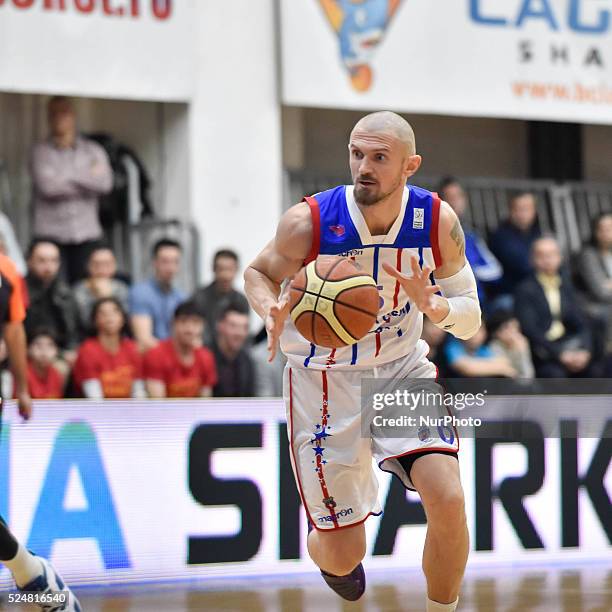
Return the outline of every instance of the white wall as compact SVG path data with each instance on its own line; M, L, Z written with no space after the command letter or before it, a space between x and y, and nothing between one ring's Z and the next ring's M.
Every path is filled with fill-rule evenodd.
M217 248L228 246L238 249L243 264L247 264L272 235L281 209L281 144L280 109L277 97L274 0L232 0L232 2L198 2L197 28L198 64L196 91L190 111L192 214L201 231L204 256L204 274L210 279L211 256Z

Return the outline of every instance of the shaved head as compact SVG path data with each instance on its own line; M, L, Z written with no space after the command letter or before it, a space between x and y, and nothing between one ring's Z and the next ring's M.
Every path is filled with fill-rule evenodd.
M358 121L351 133L351 140L355 134L361 133L378 134L386 134L391 136L398 140L405 148L407 156L416 155L416 144L414 132L410 124L398 114L388 111L381 111L367 115Z
M369 206L391 199L398 202L401 200L407 179L419 169L422 159L416 152L414 131L408 122L393 112L383 111L370 114L359 120L351 132L349 146L350 169L354 184L354 196L357 203L363 206Z

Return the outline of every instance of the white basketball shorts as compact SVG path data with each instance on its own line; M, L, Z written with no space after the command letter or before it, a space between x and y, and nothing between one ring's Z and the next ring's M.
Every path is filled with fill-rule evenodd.
M376 460L378 467L399 477L406 488L414 490L414 485L396 458L424 451L437 451L455 454L459 451L459 441L455 431L449 434L431 429L424 435L415 427L411 438L363 437L361 425L361 378L401 379L406 378L437 378L436 366L424 357L417 360L411 355L371 369L359 370L318 370L286 366L284 374L284 398L286 404L291 461L298 489L309 519L313 526L320 530L336 529L361 523L371 514L378 515L382 513L378 498L378 481L372 459Z

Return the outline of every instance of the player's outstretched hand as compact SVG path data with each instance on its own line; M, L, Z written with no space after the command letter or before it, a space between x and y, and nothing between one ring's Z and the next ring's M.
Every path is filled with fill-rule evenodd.
M269 355L268 362L272 362L276 355L280 336L283 330L285 321L289 313L289 294L285 290L277 302L271 306L265 319L265 323L268 339L267 347Z
M26 391L17 394L17 400L18 410L21 417L25 420L30 420L32 413L32 400L30 394Z
M394 267L385 262L382 264L385 271L396 279L400 284L409 298L422 313L429 314L435 307L435 294L441 290L439 286L431 283L430 276L433 270L426 266L421 269L418 262L417 258L412 257L410 262L412 273L411 277L402 273Z

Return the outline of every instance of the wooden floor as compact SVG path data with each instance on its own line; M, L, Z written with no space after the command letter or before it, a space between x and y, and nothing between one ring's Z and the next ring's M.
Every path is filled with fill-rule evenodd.
M218 581L214 584L206 583L149 587L143 585L115 588L87 587L76 591L86 612L180 612L195 611L218 612L397 612L424 612L423 598L424 586L420 574L412 572L394 575L372 572L368 576L368 588L364 597L357 603L344 602L328 589L317 575L268 579L250 578L240 581ZM612 612L612 562L609 566L593 565L547 568L543 567L501 568L493 570L468 571L458 612ZM17 610L17 607L4 605L0 610Z

